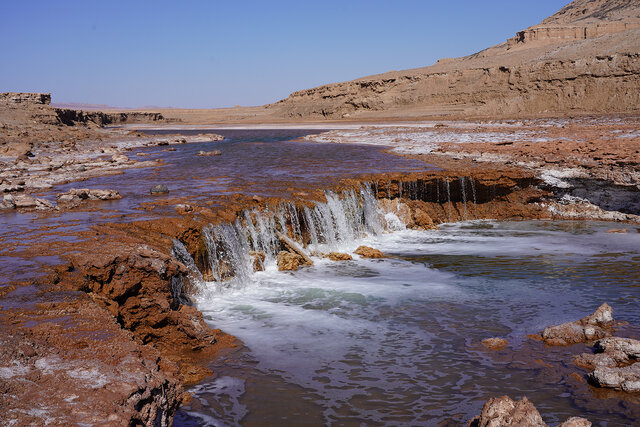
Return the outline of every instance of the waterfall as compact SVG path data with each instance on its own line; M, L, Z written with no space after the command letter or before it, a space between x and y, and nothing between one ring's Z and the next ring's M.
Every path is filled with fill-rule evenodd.
M368 235L378 235L385 230L377 204L377 199L371 186L367 184L357 190L348 190L339 194L329 191L325 192L326 203L318 203L313 207L297 207L292 203L284 203L275 208L264 210L246 210L231 224L227 223L206 226L202 231L202 237L207 251L203 273L198 269L195 262L181 242L174 240L172 254L189 268L188 279L200 290L214 291L226 288L236 288L250 282L253 272L254 256L258 251L264 254L264 267L275 268L278 252L283 249L280 234L286 236L298 244L303 251L309 252L314 251L325 252L341 250L353 250L352 246L360 239Z
M449 222L452 222L452 204L451 200L450 187L449 179L450 178L446 177L446 188L448 200L448 216Z
M474 216L476 219L478 218L477 213L477 199L476 194L475 181L472 176L471 178L470 176L470 182L472 191L473 201L474 212Z
M463 220L467 220L467 203L465 185L465 178L463 177L459 177L459 180L461 188L461 193L463 205Z

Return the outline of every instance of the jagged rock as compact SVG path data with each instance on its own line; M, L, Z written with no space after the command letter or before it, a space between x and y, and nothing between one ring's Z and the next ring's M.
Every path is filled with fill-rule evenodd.
M501 351L508 343L508 340L507 340L503 338L493 337L495 338L488 338L483 340L482 343L485 347L491 350Z
M253 263L252 263L254 271L263 271L264 269L264 264L266 257L265 253L261 251L250 251L249 254L253 259Z
M324 258L327 258L333 261L345 261L352 260L352 256L346 253L333 252L329 252L329 253L323 255Z
M613 325L612 308L605 302L591 315L574 322L568 322L558 325L545 328L541 335L544 342L549 345L568 345L600 339L611 335L611 328Z
M296 271L303 262L303 259L300 255L286 251L279 251L277 258L278 271Z
M480 415L472 420L469 425L475 427L497 427L506 426L539 427L546 427L546 423L544 423L540 414L532 403L524 396L521 401L515 401L507 396L492 398L487 401L484 406Z
M200 156L219 156L223 153L219 150L214 150L212 151L199 151L197 155Z
M636 363L625 367L611 367L599 366L588 376L589 382L597 386L607 388L611 388L628 392L640 392L640 363Z
M114 154L111 159L113 163L124 163L129 162L130 158L125 155L119 154Z
M473 419L469 423L469 427L501 427L505 426L522 427L547 427L540 414L533 404L524 396L520 401L515 401L506 396L496 398L492 398L487 401L483 407L481 414ZM591 427L591 424L587 419L576 417L571 417L559 426L562 427Z
M55 204L45 199L37 198L35 199L36 205L36 209L41 210L51 210L56 208Z
M574 357L574 362L577 366L594 370L589 375L589 381L596 386L617 389L629 392L640 392L640 363L636 363L640 356L640 341L628 338L610 337L597 341L594 345L595 354L584 354ZM628 367L628 363L634 363Z
M169 193L169 190L167 186L163 184L159 184L154 186L150 188L150 194L165 194Z
M279 232L277 232L277 237L281 242L289 251L298 255L302 260L302 264L307 265L313 265L313 262L307 255L295 242Z
M364 258L383 258L384 256L382 252L380 250L373 248L367 246L361 245L353 252L358 255L359 255Z

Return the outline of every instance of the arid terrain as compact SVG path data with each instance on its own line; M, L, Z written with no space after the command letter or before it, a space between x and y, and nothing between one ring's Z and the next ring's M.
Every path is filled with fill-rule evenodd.
M281 101L265 106L208 110L152 109L141 111L94 111L52 107L50 93L0 93L0 213L8 227L0 233L0 342L4 350L0 352L0 420L18 425L171 425L176 410L191 397L183 388L213 374L208 363L243 346L233 337L207 325L192 299L197 280L232 277L234 268L210 249L207 226L255 221L258 215L286 211L273 242L278 251L278 268L294 270L320 256L336 262L351 258L351 254L310 254L305 249L314 236L301 220L306 209L326 200L324 190L345 191L376 182L375 202L380 212L393 213L409 229L432 230L443 224L472 218L501 220L566 219L611 221L611 233L627 233L640 228L640 3L621 0L575 0L556 14L497 45L467 57L441 60L429 67L387 73L295 92ZM283 176L261 184L276 195L257 196L255 183L229 183L229 190L198 198L182 187L199 178L210 188L230 177L199 175L193 169L172 177L176 189L162 185L140 188L136 199L115 187L86 187L83 181L140 170L159 180L171 154L184 149L187 160L233 162L224 144L190 153L189 145L222 143L226 137L211 133L179 134L186 129L220 131L231 128L319 128L299 141L311 142L385 147L382 155L416 162L420 171L368 173L365 165L349 178L325 169L326 180L310 183ZM529 417L536 426L545 424L529 402L500 398L487 403L475 425L491 425L490 420ZM621 385L601 399L585 381L606 383L594 373L574 374L576 394L587 404L618 398L631 416L637 413L637 390L628 395ZM588 361L594 370L639 367L634 351L619 355L632 344L615 342L602 351L614 359ZM558 333L557 342L579 330L591 344L590 326L602 327L600 339L612 335L612 320L595 314ZM259 270L266 254L252 251L253 269ZM309 165L323 171L323 160L309 160ZM532 340L546 341L545 331ZM214 257L220 269L211 268Z

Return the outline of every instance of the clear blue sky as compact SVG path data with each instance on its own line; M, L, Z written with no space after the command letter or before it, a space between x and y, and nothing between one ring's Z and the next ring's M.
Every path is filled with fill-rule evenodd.
M202 108L241 105L260 105L286 97L292 91L384 72L432 65L438 58L463 56L501 42L519 30L538 23L564 6L570 0L486 0L306 1L240 1L88 0L36 1L0 0L0 91L52 91L54 102L78 102L130 107L149 105Z

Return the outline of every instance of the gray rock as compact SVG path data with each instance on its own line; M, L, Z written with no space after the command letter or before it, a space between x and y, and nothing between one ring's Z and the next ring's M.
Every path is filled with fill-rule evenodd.
M592 423L586 419L585 418L575 417L571 417L561 424L560 423L559 427L591 427Z
M52 210L56 208L55 204L45 199L38 198L34 200L36 204L36 209L41 210Z
M150 190L150 194L165 194L169 193L169 190L166 185L162 184L160 184L153 186Z
M613 322L612 309L607 303L603 303L593 314L574 322L568 322L558 325L545 328L541 335L544 342L550 345L568 345L595 340L611 336L611 326Z
M604 352L608 353L613 352L621 352L631 359L640 359L640 341L635 339L615 337L609 337L597 341L594 345L595 350L599 353Z
M223 153L219 150L215 150L211 151L199 151L197 155L200 156L218 156L222 154Z
M633 365L622 367L598 367L588 376L589 382L597 386L607 388L611 388L628 392L640 392L640 363L634 363Z

